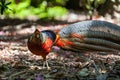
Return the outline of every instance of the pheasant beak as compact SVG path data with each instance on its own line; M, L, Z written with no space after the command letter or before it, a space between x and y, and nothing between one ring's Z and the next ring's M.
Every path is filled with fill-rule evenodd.
M45 39L46 41L46 35L41 32L40 32L37 28L34 33L34 39L36 43L38 41L40 44L44 43Z
M41 33L37 28L34 33L35 33L35 37L36 39L40 39L41 38L40 34L41 36Z
M34 37L35 41L38 41L42 43L42 37L43 37L41 32L37 29L36 29L34 33Z

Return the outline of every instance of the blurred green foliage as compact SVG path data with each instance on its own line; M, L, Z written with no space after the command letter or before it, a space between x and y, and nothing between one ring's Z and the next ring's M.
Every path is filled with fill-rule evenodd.
M98 12L99 15L105 16L107 14L111 15L114 19L115 14L113 13L117 12L115 13L120 13L120 10L119 12L120 9L118 9L120 7L118 7L120 4L120 0L78 0L80 1L80 5L81 7L85 7L85 8L90 16L94 14L94 12Z
M11 11L6 11L5 14L7 17L14 18L20 18L22 19L28 17L32 15L36 15L35 16L40 18L41 19L45 19L43 18L48 19L52 19L63 16L64 15L67 13L67 9L61 6L65 3L61 0L11 0L12 4L8 6L13 10L13 13L9 12Z
M106 0L82 0L83 2L84 4L85 2L85 6L88 10L88 14L91 15L93 14L94 10L96 10L99 6L100 5L104 4Z
M30 16L35 16L40 19L56 19L60 18L60 17L65 15L68 11L68 9L66 9L66 6L69 1L71 3L67 6L70 7L75 7L73 8L74 10L76 6L77 7L80 9L82 8L81 12L87 12L90 16L94 14L95 11L99 12L97 13L104 16L107 14L110 14L112 17L114 14L114 12L120 12L120 11L116 10L119 8L115 8L120 4L120 0L75 0L77 1L71 0L10 0L10 4L9 2L2 4L2 1L6 1L4 0L0 0L1 1L0 8L1 6L1 10L2 14L4 11L4 15L7 17L14 18L19 18L23 19L24 18L28 18ZM5 10L7 9L11 9L9 10ZM12 10L12 12L10 11L11 10Z

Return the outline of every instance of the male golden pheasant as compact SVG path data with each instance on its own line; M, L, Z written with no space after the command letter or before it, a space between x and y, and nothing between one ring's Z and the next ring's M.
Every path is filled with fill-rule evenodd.
M33 35L29 38L28 43L28 47L31 52L37 55L41 55L42 56L44 61L44 65L45 65L46 57L49 53L53 44L64 49L75 51L92 51L109 52L116 52L120 51L120 26L104 21L91 20L89 21L84 21L73 24L70 25L65 27L62 29L57 33L56 34L52 31L47 30L43 31L39 32L41 31L36 30ZM47 66L48 68L48 64L46 61Z
M56 34L53 32L49 30L45 30L40 32L37 28L33 34L32 34L28 40L28 44L27 42L28 48L33 54L42 56L43 58L44 64L43 62L43 67L44 69L46 63L47 68L50 69L50 66L49 68L48 64L46 60L46 57L49 53L51 51L51 47L52 47L54 42L56 38Z

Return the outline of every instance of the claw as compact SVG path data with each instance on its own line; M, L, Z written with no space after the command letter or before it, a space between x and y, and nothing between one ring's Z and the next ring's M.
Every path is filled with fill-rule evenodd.
M47 61L44 61L43 64L43 69L45 69L45 67L46 69L45 64L47 67L47 70L51 70L51 68L49 66Z

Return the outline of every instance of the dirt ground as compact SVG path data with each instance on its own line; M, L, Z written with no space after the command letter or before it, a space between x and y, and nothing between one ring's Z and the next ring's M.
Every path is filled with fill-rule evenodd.
M37 28L42 31L43 30L49 29L52 30L58 30L69 24L73 23L72 22L62 21L40 21L42 20L34 21L25 20L13 19L3 19L5 20L0 20L0 80L120 80L120 53L106 53L94 52L76 52L66 51L59 48L55 46L53 46L52 50L48 56L47 55L47 59L51 68L50 70L44 69L42 69L43 61L42 63L42 58L33 54L28 50L27 45L27 40L31 33L32 34L33 33L36 28Z

